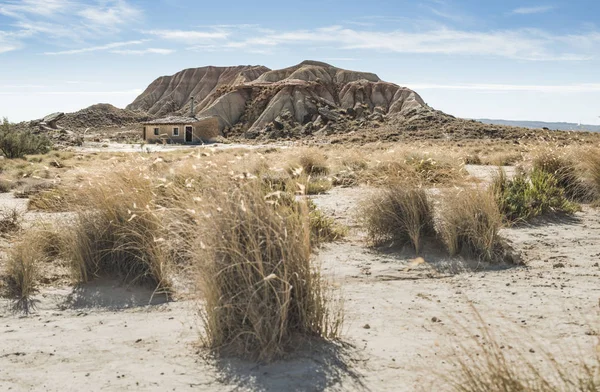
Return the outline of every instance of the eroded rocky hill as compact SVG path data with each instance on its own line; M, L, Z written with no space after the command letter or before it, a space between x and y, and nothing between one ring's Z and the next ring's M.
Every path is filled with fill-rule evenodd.
M407 88L383 81L373 73L344 70L322 62L305 61L297 65L279 70L270 70L263 66L207 67L185 70L171 76L164 76L155 80L127 109L142 111L155 116L163 116L174 113L185 114L190 113L190 98L195 97L194 114L199 117L208 116L217 116L224 134L243 134L250 138L264 137L275 138L293 135L330 134L343 129L347 131L386 121L390 118L401 118L424 114L438 113L429 108L417 93Z

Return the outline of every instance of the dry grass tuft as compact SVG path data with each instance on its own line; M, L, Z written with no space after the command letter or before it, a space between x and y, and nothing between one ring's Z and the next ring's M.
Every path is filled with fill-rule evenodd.
M301 151L297 159L297 163L292 165L289 171L294 171L298 167L302 169L304 173L310 176L317 176L326 175L330 172L329 166L327 162L327 156L321 152L313 149L306 149Z
M20 230L23 217L21 212L16 209L11 209L0 212L0 235L4 235L16 232Z
M445 195L440 213L440 235L451 256L464 252L463 251L484 261L497 261L500 239L498 233L502 225L502 218L494 197L493 193L488 190L469 188Z
M205 342L207 346L220 352L264 360L269 360L279 357L296 344L299 338L334 338L339 335L342 321L340 312L331 312L328 297L318 268L311 263L311 234L309 218L309 208L304 201L296 203L276 203L270 198L265 198L262 189L255 184L250 183L233 190L226 195L218 193L214 206L219 206L212 215L197 253L197 262L200 267L199 282L206 304L202 312L205 323Z
M409 243L413 246L417 253L421 250L422 238L434 235L433 211L424 189L401 184L393 184L383 189L362 206L359 217L366 229L368 241L373 245L378 246L390 242L402 245Z
M168 289L170 284L167 272L171 263L171 254L168 248L167 234L161 215L162 209L156 205L152 184L147 180L134 172L123 172L108 177L105 181L80 190L77 198L80 203L77 209L77 217L65 241L64 258L71 263L74 279L79 282L86 282L98 276L108 276L120 278L127 283L145 284L162 289Z
M582 164L588 175L594 190L594 195L596 199L600 199L600 151L596 149L587 151L581 155Z
M37 289L39 264L45 260L45 256L40 247L36 246L37 232L33 231L27 233L9 252L7 266L7 281L10 295L15 298L14 309L25 313L29 313L34 303L32 297Z
M475 341L475 349L466 347L461 344L461 355L455 357L451 362L458 370L450 375L441 375L449 384L453 392L566 392L596 392L600 390L600 341L596 349L596 355L586 356L569 360L574 365L569 368L560 363L549 353L542 351L540 360L533 362L522 354L512 352L504 345L500 344L494 334L486 325L478 313L477 320L480 326L477 336L482 336ZM460 359L465 356L469 359Z

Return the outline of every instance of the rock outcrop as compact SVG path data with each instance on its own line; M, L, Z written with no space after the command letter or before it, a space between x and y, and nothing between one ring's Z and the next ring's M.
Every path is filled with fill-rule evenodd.
M363 127L368 123L381 123L392 117L399 118L410 112L428 113L432 111L417 93L407 88L383 81L373 73L344 70L325 63L314 61L305 61L297 65L279 70L270 70L264 66L207 67L184 70L172 76L163 76L154 81L127 109L145 112L154 116L163 116L171 114L189 114L191 97L195 98L194 114L198 116L213 116L218 118L221 129L225 134L243 134L249 137L284 137L288 134L309 134L320 131L327 132L349 131L357 127Z

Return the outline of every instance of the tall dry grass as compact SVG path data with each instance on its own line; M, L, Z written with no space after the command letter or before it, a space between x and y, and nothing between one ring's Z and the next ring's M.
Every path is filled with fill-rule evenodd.
M63 257L70 262L75 280L79 282L86 282L100 276L116 277L127 283L145 284L166 290L170 284L168 273L171 261L167 238L168 234L162 218L163 208L157 204L157 195L151 182L135 171L125 171L107 176L100 181L78 191L75 220L64 237Z
M403 245L409 242L418 254L420 252L423 240L426 237L435 235L434 229L433 210L424 188L415 187L405 184L392 184L381 190L373 197L368 199L363 205L359 213L359 218L366 230L368 242L375 247L389 242Z
M19 242L14 245L8 252L6 276L10 296L15 299L14 306L15 310L22 311L27 314L32 310L34 302L32 297L37 290L39 274L39 265L46 259L46 255L40 247L36 246L40 237L38 231L31 231L25 233Z
M459 392L594 392L600 391L600 339L592 355L579 354L569 360L570 366L560 363L549 353L542 349L535 361L524 355L508 349L507 344L501 344L498 338L477 312L476 317L479 326L474 345L468 347L461 342L459 352L450 362L457 370L450 374L441 375L442 379L448 383L452 391Z
M210 218L199 242L196 254L197 264L200 268L199 281L201 291L206 303L201 312L205 322L204 340L207 346L219 352L266 360L279 357L302 338L333 338L339 335L342 321L341 312L333 311L318 267L311 262L311 235L309 208L304 201L296 202L280 202L266 197L258 184L252 182L230 191L226 196L218 192Z
M502 216L492 192L486 189L470 188L465 188L458 191L452 192L445 195L440 212L440 236L447 248L450 255L454 255L465 252L484 261L495 261L500 240L498 232L502 225Z

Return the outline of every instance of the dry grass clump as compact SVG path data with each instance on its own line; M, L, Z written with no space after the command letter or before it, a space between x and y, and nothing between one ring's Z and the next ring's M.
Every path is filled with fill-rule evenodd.
M28 233L17 243L11 248L8 254L7 267L6 276L10 295L15 298L14 309L29 313L33 304L32 295L37 291L39 265L46 257L41 248L37 244L37 232L33 231Z
M593 182L588 181L585 177L585 162L590 162L589 158L585 160L586 154L584 153L583 165L578 164L573 156L566 153L547 149L539 153L533 158L532 163L533 170L539 170L551 174L556 178L557 186L563 189L566 197L571 200L585 202L593 200L597 193L594 188ZM590 154L593 160L596 154Z
M321 152L313 149L308 149L301 151L297 159L297 164L292 166L291 170L293 170L297 167L301 167L306 174L312 176L328 175L330 170L327 161L327 156Z
M103 182L81 189L76 197L80 204L76 209L77 217L66 238L64 258L71 263L73 275L76 281L85 282L99 276L117 277L128 283L146 284L166 290L170 284L167 273L171 261L166 232L161 216L161 208L156 205L152 184L134 171L119 173L107 177Z
M22 218L22 213L17 210L13 208L9 210L4 210L0 212L0 235L4 235L18 231L21 229Z
M266 197L258 185L250 183L233 190L226 195L219 193L214 206L219 206L208 223L197 253L197 261L200 268L199 283L207 305L201 310L205 321L205 342L207 346L218 351L263 360L270 360L278 357L294 346L299 338L313 337L320 338L335 338L339 334L342 320L340 312L331 313L325 288L318 268L311 263L311 235L308 206L304 202L294 203L278 203Z
M32 211L59 212L69 211L72 207L72 203L76 201L73 198L73 191L67 189L62 187L58 187L45 190L41 190L37 192L26 195L29 199L28 209Z
M600 150L596 149L597 150L590 150L583 153L581 157L582 164L588 175L594 190L594 195L596 199L600 198Z
M422 238L435 235L434 227L433 210L424 189L409 186L405 184L393 184L379 191L375 196L371 198L362 206L359 217L367 231L367 239L374 247L390 242L402 245L409 243L413 246L417 253L421 250Z
M480 315L477 315L480 326L477 336L481 336L475 343L475 348L468 349L461 344L461 355L457 356L451 362L458 370L449 375L442 375L454 392L572 392L596 392L600 390L600 341L593 355L573 358L568 362L574 363L572 367L568 368L561 364L549 353L542 351L540 360L533 361L501 344L490 329L484 323Z
M310 222L309 224L311 232L311 241L312 245L316 245L320 243L337 241L343 238L347 235L348 231L347 227L338 223L332 218L325 215L322 211L318 209L312 201L306 200L309 208L309 216Z
M473 188L469 188L445 195L440 213L440 235L451 256L465 252L484 261L495 261L497 248L500 242L498 232L502 224L502 216L497 205L493 194L488 190Z

